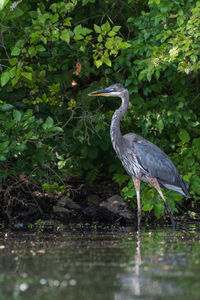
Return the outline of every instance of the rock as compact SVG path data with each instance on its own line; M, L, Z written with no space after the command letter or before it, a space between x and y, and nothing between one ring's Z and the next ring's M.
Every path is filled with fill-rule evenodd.
M65 208L63 207L65 207L69 209L76 210L74 211L79 210L80 210L80 206L74 202L71 198L65 196L61 197L60 199L58 199L57 204L56 206Z
M124 218L128 220L133 220L134 216L132 212L128 207L127 203L125 202L124 201L122 197L118 195L114 195L101 203L100 206L106 208L113 213L118 214L118 216Z
M102 206L91 206L89 207L88 207L83 210L83 214L87 221L92 222L96 221L106 223L113 223L118 221L119 217L118 215L112 212L106 208Z
M87 201L88 205L93 206L99 205L101 201L100 197L94 194L90 194L92 195L88 195L86 198L86 203Z
M119 195L115 194L117 195L114 195L110 197L106 200L106 202L110 202L117 201L124 203L124 199Z
M62 207L55 205L57 206L53 206L53 212L57 214L62 214L69 215L70 214L70 210L66 208Z

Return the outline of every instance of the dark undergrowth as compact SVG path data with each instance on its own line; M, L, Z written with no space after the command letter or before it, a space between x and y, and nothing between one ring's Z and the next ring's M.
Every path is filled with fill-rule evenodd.
M128 202L128 206L132 212L132 221L114 214L106 209L101 207L98 203L92 202L88 202L88 196L93 195L97 196L98 202L102 202L113 195L120 193L118 186L111 181L99 181L91 185L87 184L80 180L75 179L65 183L68 188L68 198L72 200L75 205L78 205L78 209L71 208L68 214L61 212L55 213L54 208L60 199L67 194L60 192L56 193L52 192L48 193L44 191L40 185L32 183L25 178L20 180L11 177L1 186L0 199L1 208L0 215L0 222L2 229L5 228L29 230L39 229L43 231L46 228L50 230L69 224L87 224L92 226L97 225L111 225L118 226L137 225L137 220L136 199L133 198L132 202ZM197 202L191 199L186 199L176 205L175 220L180 221L200 221L200 208ZM157 219L152 212L142 212L142 223L147 226L160 225L171 223L166 212Z

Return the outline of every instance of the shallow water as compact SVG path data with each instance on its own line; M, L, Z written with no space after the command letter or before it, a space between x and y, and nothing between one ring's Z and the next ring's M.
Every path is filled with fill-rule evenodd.
M14 233L6 232L0 234L0 264L1 268L0 279L0 299L56 299L101 300L159 299L200 299L200 224L186 224L172 232L170 227L151 229L142 229L141 234L137 233L134 228L129 227L117 229L103 228L101 230L85 228L76 230L68 230L59 234L36 233L35 234L19 232Z

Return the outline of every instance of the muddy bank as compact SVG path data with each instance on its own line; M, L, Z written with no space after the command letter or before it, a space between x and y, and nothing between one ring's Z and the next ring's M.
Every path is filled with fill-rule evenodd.
M14 229L29 229L35 226L41 228L61 228L63 223L63 225L72 223L77 224L113 224L117 226L136 225L137 221L137 209L134 200L128 204L120 195L119 188L115 183L107 181L98 182L98 184L88 185L81 181L76 181L66 182L67 192L46 192L39 186L26 180L21 180L18 182L11 180L1 187L0 196L1 207L0 216L0 227L10 227ZM182 202L177 208L176 219L198 219L200 209L194 201L191 200ZM157 223L164 224L168 223L168 215L156 219L153 213L143 212L143 223L148 224L152 224Z

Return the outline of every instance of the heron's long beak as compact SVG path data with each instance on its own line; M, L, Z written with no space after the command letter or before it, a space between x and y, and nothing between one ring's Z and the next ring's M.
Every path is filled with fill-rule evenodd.
M100 90L89 93L88 96L107 96L112 92L114 91L110 88L106 88L101 90Z

